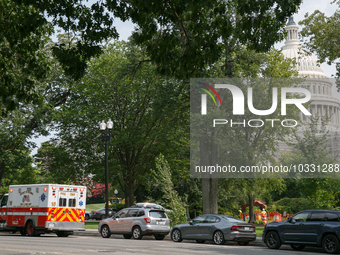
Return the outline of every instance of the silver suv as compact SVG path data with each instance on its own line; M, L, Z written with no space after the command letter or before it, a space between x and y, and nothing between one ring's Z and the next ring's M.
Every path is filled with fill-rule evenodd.
M129 239L132 237L135 239L141 239L145 235L153 235L156 240L163 240L170 231L170 221L167 216L164 208L156 204L146 203L139 203L129 208L125 208L114 215L113 217L101 220L98 226L98 230L101 234L103 238L109 238L113 234L122 234L124 238Z

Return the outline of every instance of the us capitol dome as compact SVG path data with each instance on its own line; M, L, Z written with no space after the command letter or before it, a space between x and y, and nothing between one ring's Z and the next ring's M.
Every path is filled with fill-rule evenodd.
M332 90L333 82L325 74L322 67L318 62L318 58L313 54L303 48L298 38L298 32L299 28L294 21L291 16L285 28L287 35L285 43L281 50L285 58L296 58L296 68L298 72L298 77L305 78L307 79L302 83L311 93L311 102L309 106L309 110L312 116L319 116L323 117L328 116L329 120L326 127L329 132L328 135L328 148L331 155L329 156L335 156L339 150L340 121L339 114L339 109L340 105L339 100L332 96ZM301 122L306 124L309 122L309 118L300 112Z

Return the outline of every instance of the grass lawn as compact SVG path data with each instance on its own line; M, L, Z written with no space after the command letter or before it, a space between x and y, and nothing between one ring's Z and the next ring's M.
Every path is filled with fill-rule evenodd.
M262 237L262 234L264 227L256 227L256 236L258 237Z
M89 212L97 210L103 208L105 208L105 203L102 203L98 204L90 204L86 205L86 211L90 211Z
M85 223L85 229L98 229L98 227L99 221L93 221L95 222L88 221L86 222Z

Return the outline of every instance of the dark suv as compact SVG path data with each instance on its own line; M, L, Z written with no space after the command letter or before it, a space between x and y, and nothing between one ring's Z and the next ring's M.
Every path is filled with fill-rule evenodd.
M314 209L312 210L307 210L299 212L295 214L284 221L270 223L265 226L262 236L263 242L271 249L276 249L280 248L281 244L290 244L294 250L302 250L307 245L323 247L327 253L339 253L340 251L339 241L340 235L340 211L330 210Z

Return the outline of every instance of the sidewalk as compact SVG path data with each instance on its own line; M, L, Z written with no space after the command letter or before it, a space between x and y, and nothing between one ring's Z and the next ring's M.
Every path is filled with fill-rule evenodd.
M85 229L85 231L76 231L75 230L74 235L85 236L96 236L100 237L101 235L98 231L97 229ZM257 237L255 241L249 243L249 245L256 246L264 246L266 245L262 242L262 238L261 237ZM121 235L111 235L111 237L118 239L123 239L123 236ZM154 239L154 237L152 236L144 236L143 239ZM170 236L169 234L165 236L165 240L171 240Z

